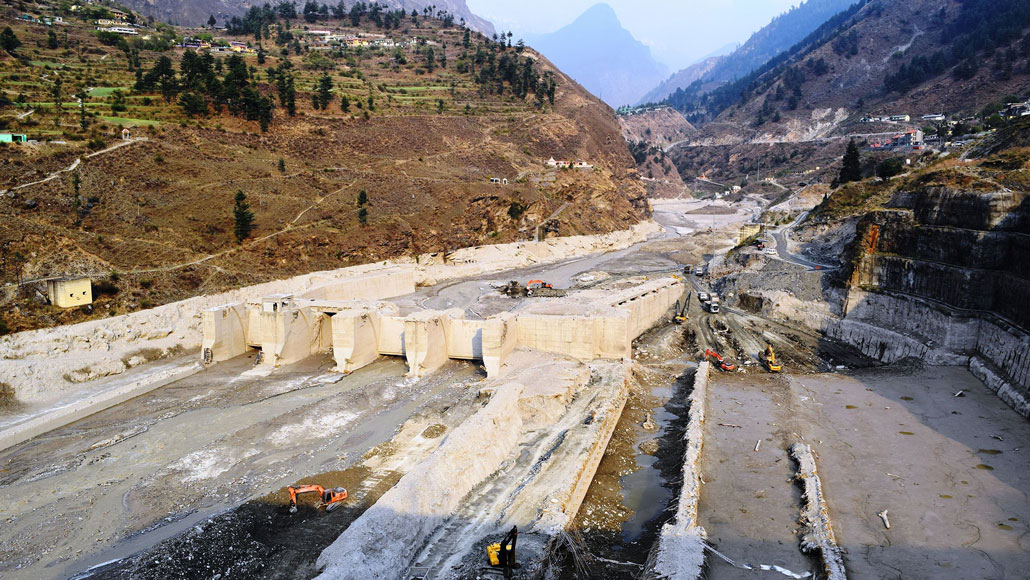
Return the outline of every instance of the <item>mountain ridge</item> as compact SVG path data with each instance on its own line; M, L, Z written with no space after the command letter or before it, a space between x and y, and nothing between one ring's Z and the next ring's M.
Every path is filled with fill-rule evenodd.
M139 38L95 31L92 20L107 13L80 15L56 6L29 14L32 19L60 15L62 36L51 42L48 28L22 18L5 20L24 48L0 59L0 122L6 131L28 135L28 144L5 144L0 177L0 280L9 291L0 298L0 334L75 322L147 308L193 296L321 270L487 244L627 229L651 214L614 112L533 49L507 46L442 19L406 16L396 29L365 14L356 26L348 19L317 20L338 39L368 38L367 44L354 48L306 33L301 22L267 14L269 22L242 21L238 32L194 31L142 24ZM89 276L94 283L94 302L90 309L57 309L40 300L39 280L56 276ZM244 194L254 229L239 230L233 201L237 192ZM558 171L545 163L548 158L588 161L592 171ZM267 26L275 31L259 44L252 31ZM184 48L173 43L184 34L199 36Z
M613 9L604 2L592 6L571 23L552 33L525 35L524 40L555 63L560 69L611 106L616 107L637 102L647 89L667 77L667 68L656 60L648 47L633 37L621 24Z
M733 51L723 57L709 63L707 70L699 73L697 64L677 72L669 79L647 93L639 104L660 102L679 90L691 92L695 96L703 94L721 85L746 75L780 53L792 47L833 16L853 4L857 0L809 0L772 19L769 23L753 34Z

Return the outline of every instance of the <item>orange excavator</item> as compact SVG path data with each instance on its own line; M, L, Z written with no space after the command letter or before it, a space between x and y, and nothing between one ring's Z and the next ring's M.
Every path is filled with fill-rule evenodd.
M710 349L706 349L704 356L714 358L721 370L729 372L733 371L737 368L735 364L718 353Z
M343 500L347 499L348 496L346 488L339 487L327 489L319 485L300 485L298 486L289 486L288 491L290 495L290 513L296 513L297 509L297 496L302 494L311 493L317 493L320 499L320 503L318 507L325 506L327 512L331 512L342 504Z

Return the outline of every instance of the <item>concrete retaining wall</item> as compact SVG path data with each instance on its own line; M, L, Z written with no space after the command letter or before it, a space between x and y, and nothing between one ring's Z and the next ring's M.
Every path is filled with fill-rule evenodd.
M989 313L957 310L922 298L885 293L876 293L853 289L849 296L849 314L845 319L827 321L823 329L826 335L855 347L868 356L887 363L911 357L936 365L966 365L1007 403L1022 414L1030 419L1030 333Z
M704 544L706 537L705 530L697 524L698 505L701 485L700 460L702 448L710 368L710 362L701 362L696 371L690 401L689 416L686 434L687 445L683 465L683 484L680 494L675 518L662 527L657 546L650 554L645 578L677 580L693 580L700 578L704 562Z
M203 314L203 331L202 356L206 362L219 362L230 359L245 353L248 347L247 339L249 322L243 304L235 303L207 309Z
M501 372L501 368L507 358L515 348L517 344L517 332L514 314L502 313L485 322L482 336L483 362L489 377L497 376Z
M405 319L404 328L404 345L405 357L408 367L408 376L419 377L437 370L448 360L448 347L445 329L449 326L450 322L446 313L435 311L425 311L411 315Z
M298 362L314 354L328 351L332 344L331 319L327 315L310 308L302 308L290 303L274 312L262 312L260 320L263 340L261 347L262 354L261 365L266 366L276 366Z
M357 309L341 311L333 315L331 320L333 353L339 372L350 373L371 363L379 356L377 327L380 319L370 308L361 308Z
M396 578L417 553L417 549L434 529L441 525L473 488L499 468L516 449L522 427L518 404L523 388L516 384L499 387L489 403L475 415L454 430L434 453L414 467L340 535L318 558L316 565L324 571L318 578L325 580L365 580L371 578Z
M470 360L483 360L483 332L487 322L482 320L466 320L462 318L450 318L447 333L447 358Z
M683 294L683 284L675 278L666 278L648 282L639 291L633 290L623 293L615 298L611 303L611 307L629 312L627 331L632 340L653 326L677 301Z
M411 376L420 377L439 368L447 359L482 360L490 377L498 375L508 353L518 346L585 360L630 358L633 340L663 317L682 292L683 282L673 277L643 282L617 292L588 292L557 301L541 303L516 314L497 315L486 320L466 320L464 310L423 311L401 318L393 304L362 301L343 301L275 295L247 305L247 313L238 317L248 321L248 326L211 323L207 328L215 360L224 360L247 344L260 343L263 365L290 364L317 353L333 351L339 371L350 372L370 363L379 355L405 356ZM226 336L234 330L242 336ZM211 359L209 351L205 351L205 360Z
M394 316L384 316L380 318L380 331L378 337L378 349L380 354L398 356L404 356L404 343L405 321L404 317Z
M364 273L340 279L318 275L313 276L312 283L314 287L301 293L296 297L304 299L329 300L333 301L376 300L409 294L415 291L415 268L409 265L396 268L387 275L379 272Z
M547 352L566 355L583 360L589 360L597 358L628 358L631 353L631 339L628 330L628 313L620 312L605 316L592 316L525 314L519 315L517 321L517 342L521 346Z
M180 362L131 380L120 379L109 387L76 399L63 402L60 406L48 409L44 412L10 424L4 424L0 430L0 451L49 431L77 421L88 416L197 373L203 368L199 362L186 363Z

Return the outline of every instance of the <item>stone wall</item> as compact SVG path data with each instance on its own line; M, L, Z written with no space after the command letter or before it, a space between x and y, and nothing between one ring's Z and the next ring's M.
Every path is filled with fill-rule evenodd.
M859 348L863 353L887 363L912 356L932 364L968 364L973 372L1015 409L1029 417L1030 383L1030 283L1030 233L1026 226L1030 209L1025 194L1014 192L967 192L928 187L921 191L897 194L891 203L892 209L869 214L862 220L850 253L855 257L843 319L826 319L821 329L829 336Z

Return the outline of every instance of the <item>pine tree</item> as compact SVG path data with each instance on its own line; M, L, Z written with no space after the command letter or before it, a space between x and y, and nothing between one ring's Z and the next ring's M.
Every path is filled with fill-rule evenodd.
M233 213L235 225L234 226L234 234L239 244L250 235L254 228L254 214L249 210L249 205L246 201L247 197L240 189L235 195Z
M60 76L55 75L55 79L53 84L51 87L51 96L57 110L58 117L60 117L63 107L62 80Z
M285 173L286 169L285 161L283 157L278 160L278 169L280 173Z
M331 77L325 72L319 79L317 85L316 92L319 104L319 108L326 110L332 98L331 91L333 87L333 83Z
M858 147L853 138L848 145L843 160L843 164L838 179L838 183L843 184L854 181L859 181L862 179L861 166L861 160Z
M8 25L0 34L0 48L13 55L15 51L21 44L21 42L11 28Z
M359 192L357 199L357 203L358 207L364 207L368 202L368 198L366 190L362 189Z

